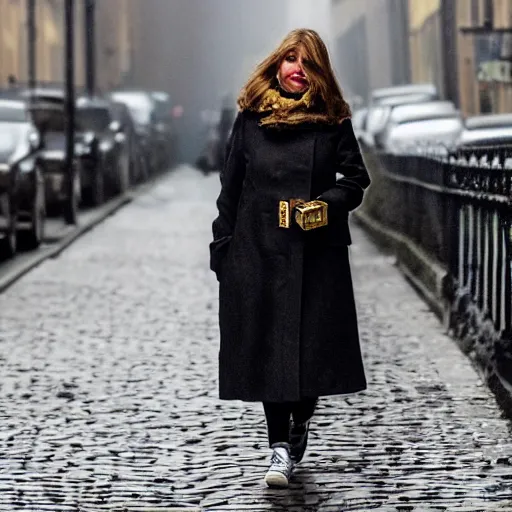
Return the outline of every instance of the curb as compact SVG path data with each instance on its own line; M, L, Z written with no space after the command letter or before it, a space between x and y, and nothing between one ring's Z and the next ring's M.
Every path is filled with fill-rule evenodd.
M7 271L6 274L0 277L0 293L2 293L17 280L51 256L51 246L46 248L41 248L37 249L37 254L34 254L32 258L28 258L25 262L19 264L11 271Z
M76 240L123 207L147 192L170 174L171 170L169 170L135 187L129 190L123 195L114 198L101 205L85 223L79 224L68 234L62 237L51 239L45 239L53 244L46 247L40 247L32 253L17 255L12 262L5 262L6 265L10 263L14 266L11 270L7 270L4 275L0 275L0 294L22 277L30 271L48 259L57 257ZM21 257L24 261L16 261L16 257Z
M355 220L372 239L382 248L388 249L396 256L397 266L407 280L420 295L445 326L447 310L443 293L444 283L448 272L438 263L434 261L423 251L408 238L383 225L378 221L361 211L356 211L354 215Z
M133 200L127 193L122 196L114 198L103 204L88 221L82 224L78 224L69 234L55 241L55 247L53 247L48 257L53 258L58 257L60 253L80 237L107 218L115 213L119 209Z

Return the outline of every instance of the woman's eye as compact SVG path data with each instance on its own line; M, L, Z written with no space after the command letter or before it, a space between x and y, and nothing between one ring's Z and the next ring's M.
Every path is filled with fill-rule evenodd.
M296 60L296 59L295 55L289 55L286 57L286 61L289 62L295 62Z

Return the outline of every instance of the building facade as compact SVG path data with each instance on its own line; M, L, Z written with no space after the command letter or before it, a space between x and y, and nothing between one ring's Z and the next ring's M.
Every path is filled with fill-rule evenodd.
M331 33L335 66L345 93L354 106L368 101L371 89L409 82L409 46L407 42L407 6L403 0L332 0Z
M110 0L95 2L97 84L99 89L107 89L122 83L130 73L132 63L133 25L136 21L135 10L138 4L137 0ZM36 80L43 82L63 82L65 74L65 49L64 0L35 0L36 45ZM20 82L28 82L28 47L27 0L0 0L0 86L5 85L9 76L13 76ZM84 1L75 1L75 83L80 86L85 84L85 30Z
M411 81L416 82L431 82L436 84L444 97L453 101L465 115L510 112L512 108L512 0L409 0L409 35L411 66Z
M4 85L10 75L21 81L26 81L28 72L28 62L27 58L28 42L26 0L1 0L0 5L0 83ZM36 59L42 78L52 74L53 60L53 54L58 44L58 36L53 2L38 2L36 6L36 22L38 26L38 39L36 49Z
M395 84L429 82L437 85L443 98L451 100L467 115L508 112L512 111L512 0L332 0L331 33L334 44L335 63L348 97L359 98L365 104L372 89Z
M496 113L512 112L512 0L469 0L465 2L458 1L457 6L458 46L459 51L458 68L460 79L460 100L461 108L466 114L471 115L491 112Z
M409 24L408 28L409 34L411 81L417 83L425 82L436 84L440 90L444 92L443 59L443 50L441 34L441 0L409 0Z
M134 16L139 5L130 0L98 0L96 4L96 42L97 78L98 86L103 89L111 89L129 81L132 55L132 25L135 21Z

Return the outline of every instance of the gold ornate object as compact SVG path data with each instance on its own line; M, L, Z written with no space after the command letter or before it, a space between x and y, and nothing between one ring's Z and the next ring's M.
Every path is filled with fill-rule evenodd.
M280 201L279 204L279 227L282 228L290 228L291 219L290 210L290 206L288 202L289 201Z
M325 202L318 200L302 203L296 206L295 211L295 219L298 225L305 231L314 229L328 225L327 207L329 206Z

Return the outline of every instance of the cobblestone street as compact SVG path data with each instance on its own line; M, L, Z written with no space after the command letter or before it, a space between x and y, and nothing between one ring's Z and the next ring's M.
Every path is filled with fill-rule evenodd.
M291 487L286 491L267 490L263 478L269 456L262 405L217 400L217 282L208 265L208 249L218 187L218 175L205 176L185 166L76 242L59 257L44 263L0 295L0 511L90 511L155 510L188 507L206 511L389 511L512 511L512 441L508 422L502 418L492 396L453 342L443 334L442 326L393 265L393 260L380 252L355 225L350 251L369 389L358 396L323 398L314 422L309 449L303 462L297 467Z

